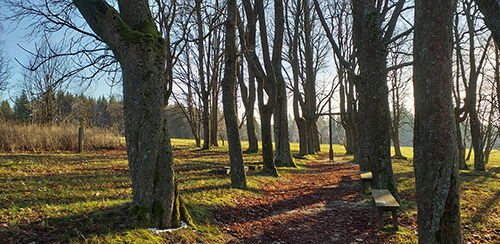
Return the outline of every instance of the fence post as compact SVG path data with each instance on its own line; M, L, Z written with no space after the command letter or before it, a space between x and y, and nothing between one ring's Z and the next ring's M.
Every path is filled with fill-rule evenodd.
M83 150L83 139L84 131L83 126L80 126L78 129L78 153L81 153Z

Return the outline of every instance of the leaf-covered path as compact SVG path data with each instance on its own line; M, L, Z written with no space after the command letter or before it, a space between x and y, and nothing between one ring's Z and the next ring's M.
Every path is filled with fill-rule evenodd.
M310 161L305 172L292 173L279 180L267 183L262 186L263 196L240 197L235 199L236 207L223 208L218 210L215 215L218 222L223 225L223 231L235 237L234 243L374 243L383 243L384 236L376 234L377 224L376 218L370 210L369 202L360 203L360 199L362 199L358 173L359 167L346 161L332 163L327 160L320 161Z

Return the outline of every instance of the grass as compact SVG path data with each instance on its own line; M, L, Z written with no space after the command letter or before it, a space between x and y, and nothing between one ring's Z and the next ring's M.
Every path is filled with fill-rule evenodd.
M500 236L500 151L494 150L491 155L490 161L486 166L486 172L478 172L473 170L474 156L467 163L470 170L460 170L461 204L461 215L462 235L464 243L498 243ZM393 168L398 185L398 189L399 193L402 198L402 208L399 212L400 222L406 223L402 228L391 236L391 241L395 243L417 243L416 230L417 207L416 200L415 182L413 168L413 148L407 147L402 148L402 154L410 160L393 160Z
M260 183L277 180L276 178L263 175L257 171L248 173L248 190L230 189L230 177L214 175L210 170L230 165L226 147L215 148L208 151L199 151L192 140L173 139L174 160L180 191L198 228L197 233L189 229L156 235L141 227L139 222L133 220L126 214L131 198L131 185L125 151L115 150L77 154L67 152L51 153L0 153L0 243L46 243L61 242L84 243L194 243L202 240L206 243L223 243L232 238L224 235L213 220L214 208L236 205L231 196L260 194ZM307 160L297 160L299 167L295 169L280 169L281 175L304 170ZM245 154L245 163L258 163L262 160L260 154Z
M130 219L127 212L131 197L130 181L126 156L124 150L113 150L80 154L68 153L0 153L0 243L51 243L58 242L81 243L194 243L203 241L205 243L224 243L231 240L231 236L224 235L217 224L213 220L213 213L216 208L227 206L236 206L232 196L248 196L260 194L260 183L281 180L263 175L257 171L250 171L248 175L248 190L230 189L230 177L214 175L210 170L229 165L227 146L204 151L197 149L193 140L172 139L175 156L175 164L179 189L198 228L196 232L189 229L155 235L140 226L138 221ZM462 226L464 241L477 242L493 242L500 233L500 151L493 151L486 172L461 171L462 189ZM413 173L412 148L403 148L403 154L411 160L394 160L393 165L403 203L400 213L400 230L396 232L388 232L393 243L416 243L416 224L415 183ZM298 168L280 168L279 172L283 175L304 172L307 160L328 158L329 145L322 145L322 152L302 160L296 159ZM262 159L260 154L244 154L245 163L259 163ZM345 151L341 145L333 145L336 159L351 159L353 156L341 156ZM298 153L298 144L292 143L292 153ZM248 146L243 141L243 149Z

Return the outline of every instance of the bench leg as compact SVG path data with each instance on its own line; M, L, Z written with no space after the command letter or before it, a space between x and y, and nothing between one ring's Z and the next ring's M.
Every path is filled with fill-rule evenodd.
M395 230L398 230L398 221L397 210L395 209L392 210L393 226Z
M383 210L379 208L378 211L378 229L381 230L383 229L384 222L383 217Z

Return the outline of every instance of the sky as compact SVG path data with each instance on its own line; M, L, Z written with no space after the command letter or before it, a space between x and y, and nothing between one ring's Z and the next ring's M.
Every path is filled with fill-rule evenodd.
M3 21L0 24L2 26L2 30L0 30L0 42L2 42L1 48L10 61L10 67L12 71L12 77L9 81L8 91L0 93L0 100L3 100L15 97L21 93L21 89L18 84L22 81L22 73L24 72L24 68L18 63L27 64L31 55L22 48L32 51L39 40L34 40L30 41L25 37L27 32L25 29L28 27L28 23L10 23ZM104 81L97 81L88 88L84 93L85 95L94 97L105 96L109 96L111 88ZM113 91L115 95L117 91L116 87ZM75 89L75 91L69 90L71 92L77 92Z

